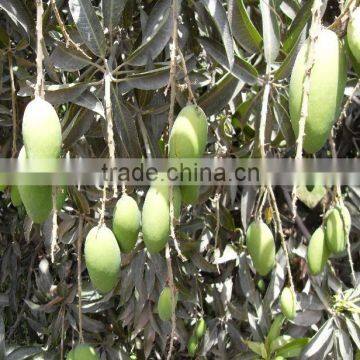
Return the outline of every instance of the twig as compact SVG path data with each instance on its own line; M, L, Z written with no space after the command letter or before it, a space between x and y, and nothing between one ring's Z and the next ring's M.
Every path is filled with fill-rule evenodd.
M216 217L216 223L214 235L215 249L217 248L218 244L218 238L220 227L220 207L221 191L220 193L221 188L222 187L218 186L213 201L215 203Z
M105 60L106 70L104 77L105 91L104 97L105 107L106 120L107 124L107 143L109 151L109 156L112 163L115 159L115 145L114 141L113 122L112 112L111 91L111 72L106 61ZM113 184L113 198L118 196L116 179L115 177Z
M271 70L269 65L267 65L266 72L266 79L264 88L262 105L261 110L261 114L259 130L259 141L261 157L265 158L266 154L265 153L265 132L268 110L268 108L269 98L271 86L269 76L270 78L270 70Z
M57 21L60 27L62 33L65 40L66 47L72 46L74 48L78 51L82 53L86 58L91 59L91 57L87 54L84 51L79 45L73 41L67 32L66 29L65 25L61 18L61 16L56 4L56 0L51 0L51 4Z
M17 152L17 111L16 96L16 92L14 76L13 67L13 59L12 54L9 50L8 55L8 61L10 77L11 87L12 110L12 122L13 126L12 135L12 157L15 157Z
M192 90L192 85L189 77L185 59L183 54L180 48L178 48L178 53L180 58L181 64L182 70L183 68L185 82L187 86L188 92L188 102L191 103L191 102L197 105L196 99Z
M37 43L37 54L36 59L37 73L37 77L35 89L35 96L39 97L44 98L45 93L44 92L44 85L43 62L43 57L44 59L42 46L43 40L43 29L42 25L43 9L42 0L36 0L36 9L37 19L36 23Z
M52 224L51 245L51 260L53 264L55 260L54 257L55 250L57 243L57 234L58 230L57 215L57 187L53 185L52 190Z
M105 221L106 202L106 190L108 185L106 180L104 180L103 188L102 192L103 191L101 202L100 215L99 223L98 226L100 227L104 225Z
M172 42L170 66L169 82L168 87L171 87L170 100L170 106L168 118L168 134L170 135L174 120L174 114L176 95L176 72L177 68L176 55L178 47L178 40L177 36L178 28L178 21L177 17L178 11L178 0L172 0L172 13L173 21ZM176 325L175 304L175 290L171 260L170 247L168 243L166 246L166 258L169 280L172 296L172 305L171 328L170 342L167 357L168 360L170 360L172 355ZM173 192L173 186L170 182L169 200L170 212L170 227L174 227L174 215ZM172 237L175 245L177 241L174 229L172 229Z
M346 4L338 18L329 26L329 29L333 30L337 30L337 29L342 27L343 23L344 23L348 20L349 16L349 11L350 13L355 6L358 1L359 0L349 0Z
M321 10L322 0L315 0L312 7L312 21L309 33L309 40L307 49L305 71L305 75L303 80L302 97L300 114L299 125L299 131L298 136L296 141L297 145L296 154L296 159L302 159L303 146L303 142L305 134L305 128L306 122L308 115L309 99L310 87L310 78L313 66L314 66L315 58L314 51L315 53L315 46L321 24ZM292 194L293 203L292 201L293 215L296 216L297 211L296 207L297 197L297 187L294 183Z
M336 123L338 125L340 125L345 118L346 117L346 113L350 105L351 104L356 93L360 88L360 81L359 79L356 85L345 103L341 113Z
M82 239L83 235L83 228L84 220L83 216L80 216L78 229L77 248L77 282L78 304L78 310L79 332L79 339L80 343L84 343L83 335L82 314L82 285L81 270L82 266L81 261Z
M63 360L64 356L64 340L65 316L65 310L63 306L62 306L60 310L61 316L61 331L60 348L60 359Z
M175 300L176 296L176 290L175 288L173 275L171 259L170 247L168 243L166 246L165 252L168 274L169 285L171 290L172 295L171 299L172 303L171 324L171 332L170 339L169 348L167 356L167 360L171 359L174 341L176 325L176 314L175 312L176 308L176 304Z
M289 280L290 287L294 294L295 294L295 289L292 275L291 270L289 256L283 231L280 215L274 193L272 188L268 186L268 190L273 206L275 215L275 219L277 226L277 230L280 236L282 246L285 254L286 260L286 264Z

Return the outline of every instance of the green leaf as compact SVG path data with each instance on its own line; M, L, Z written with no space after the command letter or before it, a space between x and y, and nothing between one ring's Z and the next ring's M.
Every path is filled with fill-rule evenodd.
M90 0L69 0L69 8L73 19L81 37L86 44L89 49L96 55L100 57L104 57L106 50L106 43L104 33L102 27L93 7Z
M233 16L231 24L233 35L235 39L247 52L251 53L260 52L263 40L260 34L256 28L253 24L246 10L243 0L235 0L233 3Z
M264 46L264 51L266 62L270 64L275 61L279 53L280 47L280 30L279 21L277 17L276 11L275 0L260 0L260 9L262 17L263 36Z
M234 61L234 56L233 41L231 33L230 27L227 16L225 10L223 6L219 0L200 0L203 5L204 5L206 9L213 19L216 25L218 31L220 35L225 49L228 62L230 68L232 68Z
M292 69L298 52L299 42L291 49L291 51L290 52L283 61L281 65L276 71L274 75L274 79L277 80L281 80L290 76L291 72Z
M127 0L102 0L102 10L104 22L104 26L111 32L115 26L116 26L120 23L122 13L125 7L126 3Z
M171 36L173 20L172 22L171 5L170 0L159 0L153 8L149 16L145 30L143 34L143 43L126 59L125 63L135 66L142 66L147 64L150 59L155 59L164 48L168 42Z
M203 46L206 52L216 61L234 76L245 83L252 84L256 83L258 79L258 73L256 69L252 65L246 61L236 56L234 59L234 63L230 70L228 61L225 52L225 50L222 45L214 40L211 40L207 38L202 37L198 39L199 43Z
M293 341L293 337L292 337L288 335L282 335L273 339L270 343L270 352L272 353L288 344Z
M268 358L267 357L267 353L264 344L260 342L256 342L250 341L245 340L244 343L248 346L250 350L256 354L261 356L264 359Z
M275 356L281 356L285 358L291 358L295 357L298 358L302 352L303 348L308 344L309 340L308 338L298 338L290 341L283 346L279 348L278 349L275 354L277 355Z
M286 32L286 37L283 44L283 49L282 49L285 53L289 53L293 48L297 42L302 31L311 16L311 8L314 0L304 1L304 4L296 16L290 27L289 31Z
M204 111L208 116L219 113L226 106L227 106L231 99L239 93L245 84L231 74L227 73L208 91L199 98L198 103Z
M282 314L278 314L274 319L269 330L268 334L266 338L266 344L269 345L280 335L281 329L285 318Z

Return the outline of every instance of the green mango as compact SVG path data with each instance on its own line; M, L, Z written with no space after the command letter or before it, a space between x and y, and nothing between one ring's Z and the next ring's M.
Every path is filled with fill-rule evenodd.
M247 247L255 268L258 273L263 276L267 275L271 271L274 266L275 262L275 244L273 235L271 231L267 225L261 220L258 220L251 223L248 228L246 236L247 242Z
M24 113L22 127L22 132L26 153L29 159L54 159L58 158L60 154L62 141L61 126L57 113L51 104L39 97L35 97L26 107Z
M141 214L137 204L135 200L131 197L126 194L123 194L117 203L115 209L113 217L113 231L119 244L121 251L127 253L133 250L135 246L137 240L141 225Z
M79 344L73 349L68 353L66 359L69 360L100 360L100 358L97 353L93 347L87 344Z
M292 320L295 318L296 312L296 302L295 295L291 289L290 287L285 287L282 292L281 294L280 301L280 307L283 314L287 319Z
M157 308L160 319L164 321L168 321L171 320L172 310L172 293L170 287L165 287L162 291L159 297ZM177 300L175 297L175 308L176 306Z
M17 207L22 205L22 202L19 191L17 186L12 186L10 192L11 202L13 206Z
M195 327L194 334L198 340L201 340L203 337L205 333L207 328L205 320L202 318L198 320Z
M320 226L314 233L311 237L307 251L307 258L308 266L309 270L312 275L317 275L321 273L327 261L330 254L326 244L324 227Z
M308 110L308 115L305 126L305 135L303 145L304 150L309 153L314 153L321 149L327 140L333 125L340 113L346 83L347 73L347 67L344 49L336 34L330 30L322 29L315 44L314 55L314 65L311 72L310 79L310 86ZM298 54L292 71L289 90L289 105L291 124L297 138L299 131L299 124L302 100L303 84L306 68L306 59L308 50L309 40L307 40L301 48Z
M91 229L86 238L85 245L85 259L87 268L89 273L90 279L95 289L102 293L106 293L112 290L117 284L119 277L121 261L121 257L119 247L116 239L112 231L104 225L100 227L96 226Z
M358 6L352 13L350 16L350 21L348 22L347 29L347 33L346 37L349 48L354 58L358 65L360 65L360 9Z
M147 249L151 253L157 253L164 249L170 234L170 216L169 193L169 184L161 185L156 181L149 189L146 195L142 212L142 225L143 239ZM177 218L180 216L181 197L180 191L178 187L173 187L173 195L174 217Z
M188 347L188 353L190 357L195 357L196 354L198 349L198 339L194 335L189 338L187 349Z
M188 105L181 110L176 119L172 128L169 140L169 153L170 157L185 158L197 158L203 156L207 142L207 135L208 129L207 118L201 107L194 105Z
M339 205L329 210L325 216L325 236L327 248L333 253L337 254L342 252L346 249L347 239L351 226L351 217L348 209L344 206Z

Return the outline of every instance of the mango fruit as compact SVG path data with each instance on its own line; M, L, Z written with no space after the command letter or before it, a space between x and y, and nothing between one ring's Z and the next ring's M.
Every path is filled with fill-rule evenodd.
M309 153L314 153L321 149L327 140L333 125L340 113L341 107L346 81L346 77L347 71L345 53L343 47L335 33L326 29L322 29L315 44L314 55L314 65L311 72L310 79L310 85L308 113L305 126L305 135L303 145L304 150ZM298 136L303 87L303 82L306 69L306 59L308 50L309 40L307 40L301 48L296 58L291 77L289 91L289 107L292 126L296 136Z
M200 190L200 186L198 185L181 185L180 189L181 191L181 198L183 203L187 205L195 204L197 201L199 197Z
M113 231L120 247L121 251L127 253L134 249L138 236L140 230L141 222L141 214L137 204L135 200L127 194L123 194L117 203L115 209L113 217Z
M160 185L158 181L152 184L147 193L145 199L142 212L142 225L143 239L147 249L151 253L157 253L164 249L170 234L170 216L169 193L169 187L167 182L165 185ZM176 218L180 217L181 196L179 188L175 186L173 188L173 195L174 217Z
M317 275L321 273L327 261L330 254L326 244L324 227L320 226L314 233L311 237L307 251L307 261L309 270L312 275Z
M104 225L100 227L96 226L91 229L86 238L85 245L85 259L90 279L95 289L102 293L106 293L112 290L118 282L121 262L121 257L119 247L116 239L112 231Z
M280 301L280 307L283 314L287 319L292 320L295 318L296 312L296 302L295 295L291 289L290 287L285 287L282 292L281 294Z
M346 37L349 48L356 62L360 65L360 8L358 7L357 7L350 16L350 21L348 22L347 29L347 35Z
M207 141L208 124L206 115L200 107L195 105L188 105L181 110L176 119L172 128L169 141L169 153L170 157L185 158L194 158L201 157L204 153Z
M159 297L157 308L159 316L163 321L167 321L171 320L172 310L172 300L173 296L170 287L165 287L162 291ZM175 308L176 306L177 298L174 299L175 303Z
M18 207L18 206L22 205L22 202L19 191L17 186L12 186L10 192L11 202L14 207Z
M247 247L255 268L258 273L263 276L267 275L271 271L274 266L275 262L275 244L273 235L271 231L267 225L261 220L256 220L249 225L246 236L247 242Z
M348 235L350 231L351 225L351 217L349 212L347 208L343 205L339 205L329 210L325 216L325 236L327 248L332 252L336 254L341 252L345 250L347 242Z
M28 215L34 223L39 224L43 222L47 219L50 214L52 210L52 190L51 186L22 185L18 185L17 187L22 201ZM18 156L19 161L24 160L28 157L27 156L25 148L23 146Z
M195 327L194 334L198 340L201 340L203 337L205 333L207 328L205 320L202 318L198 320Z
M188 347L188 353L190 357L195 357L196 354L198 349L198 339L194 335L189 338L187 349Z
M38 97L37 97L27 105L24 112L22 130L23 138L27 156L31 159L55 159L59 157L62 143L61 125L56 111L50 103Z
M87 344L79 344L73 349L68 353L66 359L69 360L99 360L100 358L97 353L93 347Z

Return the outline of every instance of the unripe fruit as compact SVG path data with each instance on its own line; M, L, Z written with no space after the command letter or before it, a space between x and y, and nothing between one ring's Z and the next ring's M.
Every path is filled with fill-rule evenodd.
M329 210L325 217L325 236L327 248L332 252L336 254L341 252L346 249L347 238L350 230L351 224L351 218L350 214L348 210L345 206L337 206L330 210Z
M296 312L296 306L295 295L291 289L292 288L286 287L285 287L282 292L280 299L280 307L282 312L287 319L292 320L295 318Z
M207 141L207 134L208 128L206 115L200 107L195 105L188 105L180 111L176 119L172 128L169 141L170 143L170 157L185 158L195 158L200 157L203 155Z
M324 145L330 133L332 127L340 112L340 108L344 93L346 81L346 62L344 50L336 34L330 30L324 29L320 31L316 44L315 42L314 57L314 64L311 71L310 80L310 87L308 109L308 116L306 120L304 141L303 146L308 153L315 153ZM298 136L304 78L306 69L306 60L309 41L308 39L303 45L297 56L292 72L289 91L289 105L291 121L296 137Z
M73 349L68 353L66 359L69 360L98 360L100 359L98 355L93 347L87 344L79 344Z
M349 22L347 26L347 40L350 51L353 56L358 64L360 64L360 9L359 7L355 9L355 10L351 15L350 21Z
M116 239L112 231L104 225L99 228L97 226L91 229L86 238L85 245L85 258L86 264L92 284L99 292L104 293L108 292L114 288L119 278L121 259L119 247Z
M259 279L257 283L257 286L261 293L264 293L266 289L266 287L265 283L263 279Z
M62 138L60 121L54 108L50 103L38 97L37 97L26 106L23 118L22 131L27 156L31 159L54 159L59 157L61 148Z
M31 218L33 222L39 224L45 221L49 216L52 209L52 188L49 186L23 185L18 185L18 190L22 201L25 207L27 214ZM19 160L25 160L27 156L25 149L23 146L18 157Z
M12 186L10 192L11 202L13 206L17 207L21 205L22 203L22 202L19 191L17 186Z
M169 287L165 287L160 294L157 307L159 316L163 321L167 321L171 320L172 310L172 293L170 288ZM175 297L175 308L177 300Z
M124 193L118 201L115 208L113 219L113 231L119 244L121 251L127 253L131 251L134 247L138 238L140 228L141 218L141 214L137 204L135 200L131 197L125 194Z
M207 328L205 320L202 318L200 319L199 319L196 325L195 329L194 334L198 340L201 340L205 333Z
M198 348L198 340L195 335L191 336L188 342L188 353L190 357L194 357L196 355Z
M181 191L181 198L184 204L188 205L193 204L194 204L197 202L199 195L200 186L198 185L183 185L180 187Z
M142 225L143 237L147 250L151 253L158 253L164 248L168 240L170 233L170 216L169 193L169 185L160 185L157 183L151 186L146 195L143 207L142 216ZM177 219L180 215L181 197L179 187L173 187L173 197L174 215Z
M275 244L273 235L271 231L267 225L261 220L258 220L251 223L248 228L246 237L247 239L247 247L255 268L258 273L263 276L267 275L271 270L274 266L275 262Z
M308 266L309 270L312 275L317 275L321 273L327 261L330 254L326 244L324 227L320 226L314 233L311 237L307 251L307 258Z

